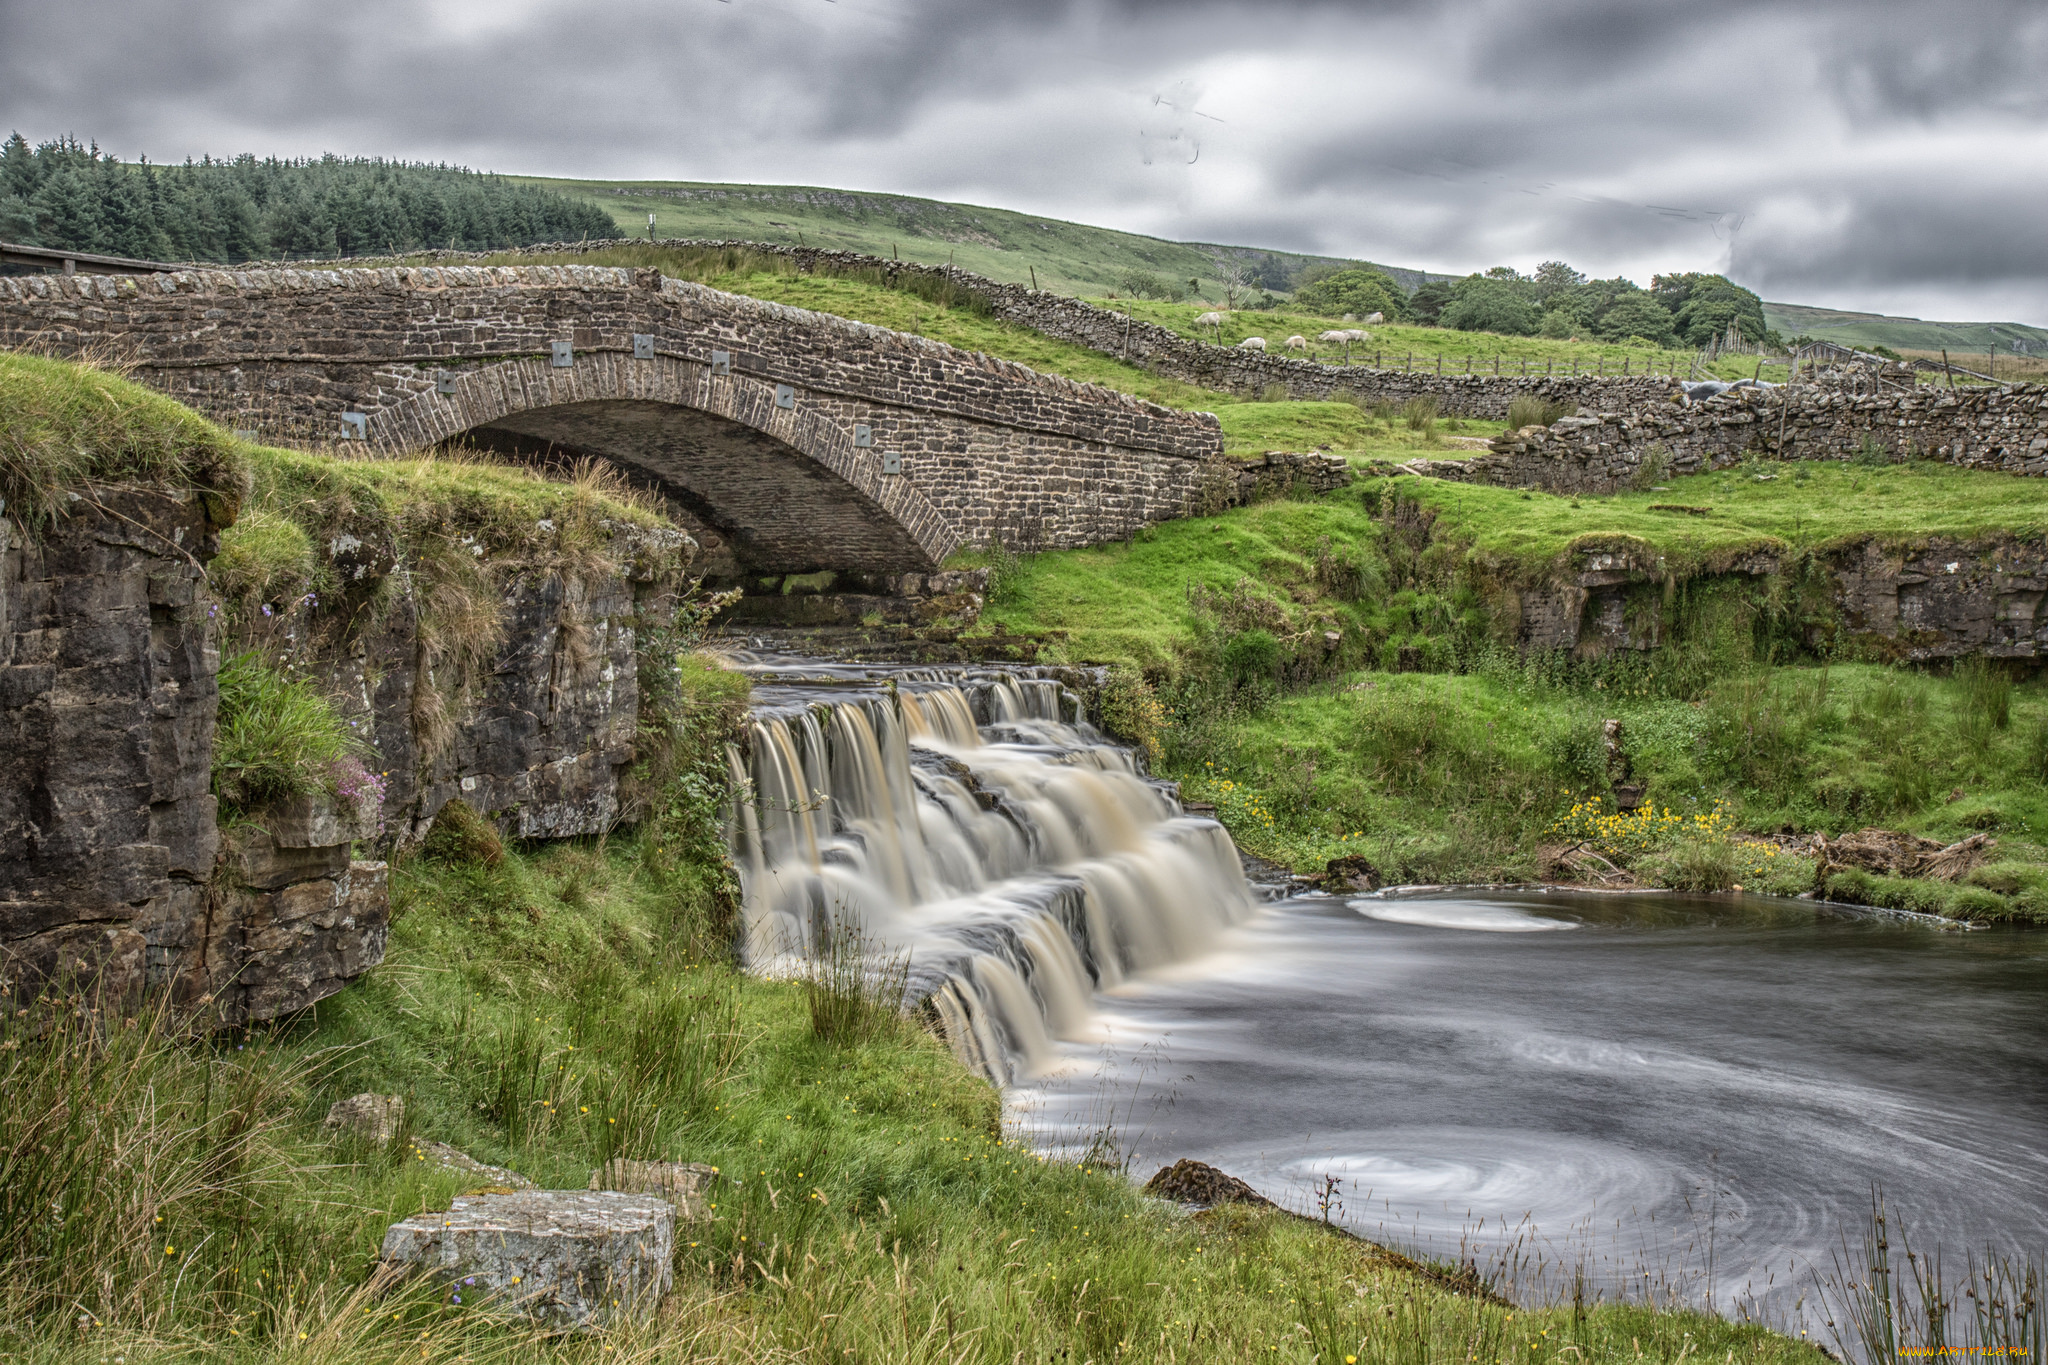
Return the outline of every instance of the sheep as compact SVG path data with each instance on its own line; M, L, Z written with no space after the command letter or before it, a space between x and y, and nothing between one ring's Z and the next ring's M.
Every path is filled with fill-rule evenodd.
M1367 315L1363 320L1364 324L1371 325L1384 324L1385 320L1383 312L1376 311Z
M1267 343L1263 337L1253 336L1245 338L1238 344L1239 348L1262 352L1266 351Z
M1210 311L1202 314L1195 318L1194 323L1197 327L1208 326L1220 327L1226 320L1227 316L1224 312Z
M1284 344L1289 351L1305 351L1309 349L1309 344L1304 336L1297 334L1287 338Z
M1357 328L1328 330L1319 334L1318 340L1335 345L1341 345L1345 348L1344 355L1344 364L1350 364L1350 348L1353 343L1370 339L1369 333Z

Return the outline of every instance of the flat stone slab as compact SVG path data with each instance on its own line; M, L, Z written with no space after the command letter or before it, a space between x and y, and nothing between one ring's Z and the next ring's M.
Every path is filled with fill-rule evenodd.
M591 1173L588 1189L655 1195L666 1200L674 1207L677 1218L687 1221L701 1220L709 1214L705 1193L718 1174L717 1168L697 1163L647 1161L616 1158Z
M380 1252L384 1262L411 1266L445 1284L450 1300L570 1329L641 1320L651 1315L673 1283L674 1211L668 1202L655 1196L619 1192L529 1191L458 1197L446 1212L425 1212L390 1226Z
M474 1179L480 1187L499 1187L470 1191L474 1194L514 1192L537 1189L535 1182L511 1170L483 1163L448 1144L429 1140L417 1140L410 1143L409 1157Z

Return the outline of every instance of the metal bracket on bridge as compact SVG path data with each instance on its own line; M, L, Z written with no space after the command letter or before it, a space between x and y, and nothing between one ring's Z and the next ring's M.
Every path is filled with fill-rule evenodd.
M565 340L551 341L552 354L551 365L557 368L571 367L574 362L573 342Z
M456 393L458 376L454 371L441 371L436 374L435 389L438 395L452 395Z
M651 334L633 334L633 355L636 360L651 360L655 358L655 337Z
M775 406L784 409L793 409L795 405L795 395L793 387L785 384L776 386L775 393Z
M732 371L730 351L713 350L711 354L711 371L713 375L729 376Z
M858 448L871 448L873 444L873 434L871 425L861 424L856 424L854 428L854 445Z
M339 415L343 425L341 440L367 440L367 429L368 415L361 412L344 412Z

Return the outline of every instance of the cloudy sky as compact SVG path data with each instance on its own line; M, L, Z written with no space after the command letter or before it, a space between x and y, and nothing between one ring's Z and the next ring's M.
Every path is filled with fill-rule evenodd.
M1560 257L1599 275L1718 269L1774 299L1947 318L2048 323L2048 13L2041 0L1808 0L1786 3L1632 0L313 0L0 0L0 121L35 139L72 131L122 155L373 153L533 174L804 183L901 192L988 204L1176 238L1276 246L1456 272Z

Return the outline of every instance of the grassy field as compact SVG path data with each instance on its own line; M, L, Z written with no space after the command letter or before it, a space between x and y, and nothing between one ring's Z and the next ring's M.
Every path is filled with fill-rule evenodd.
M1372 340L1351 346L1350 363L1434 371L1441 356L1445 373L1495 373L1496 360L1502 375L1621 373L1625 361L1631 373L1688 374L1694 353L1583 340L1518 337L1403 324L1371 325ZM1326 363L1345 363L1344 347L1315 341L1319 332L1361 325L1285 309L1230 312L1221 327L1195 325L1195 319L1211 310L1209 305L1098 297L1093 302L1193 338L1233 345L1253 335L1267 339L1269 353L1286 354L1283 343L1291 335L1301 335L1312 343L1313 357Z

